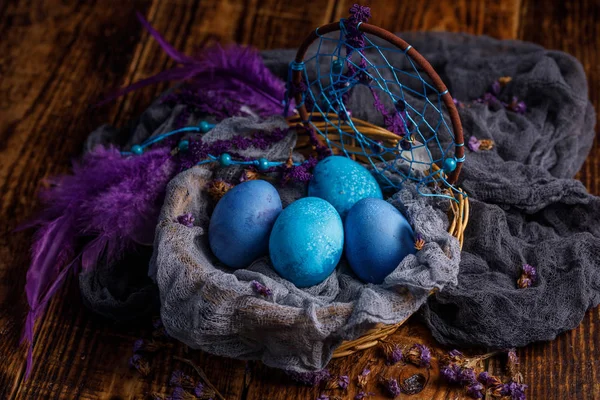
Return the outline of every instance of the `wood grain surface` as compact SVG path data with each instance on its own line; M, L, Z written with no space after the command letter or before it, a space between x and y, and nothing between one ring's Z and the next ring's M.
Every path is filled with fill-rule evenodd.
M297 46L307 32L317 26L346 16L352 1L338 0L280 2L272 0L85 0L0 0L0 319L0 399L143 399L152 392L167 393L170 372L183 366L174 356L189 358L202 368L226 399L317 399L319 390L296 385L282 374L258 363L246 363L186 350L184 345L171 344L153 358L153 373L144 379L126 366L134 339L149 335L152 327L114 325L92 314L83 307L73 278L48 308L47 318L38 325L33 374L24 381L25 348L18 343L26 310L24 286L32 232L14 232L14 228L36 211L36 193L43 177L68 171L70 159L79 153L87 133L104 122L119 125L140 113L165 86L152 86L119 99L103 107L91 107L105 92L164 70L173 64L135 19L138 10L177 48L191 54L203 41L238 42L264 49ZM592 0L558 1L511 0L502 1L434 0L407 1L372 0L373 23L392 31L411 30L449 30L532 41L547 47L567 51L581 60L589 80L589 95L597 110L600 105L600 3ZM590 310L580 326L551 342L535 344L519 350L522 371L530 399L600 399L600 314L598 308ZM376 348L330 364L332 371L355 376L369 363L375 372L406 373L406 367L385 367ZM600 148L597 142L578 176L593 194L600 194ZM409 399L461 399L464 393L441 383L434 367L425 390ZM402 343L423 342L437 347L424 327L413 319L393 337ZM503 364L495 359L486 364L489 371L502 374ZM352 399L356 391L354 383L342 398ZM373 381L367 389L380 393Z

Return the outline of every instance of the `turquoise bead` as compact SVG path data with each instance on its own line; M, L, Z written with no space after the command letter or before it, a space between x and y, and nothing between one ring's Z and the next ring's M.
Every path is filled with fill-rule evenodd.
M212 129L216 125L206 122L208 121L201 121L199 125L199 127L202 132L202 133L206 133Z
M456 169L457 163L455 158L445 158L443 168L446 173L448 173L452 172Z
M181 151L187 151L189 148L189 141L187 140L181 140L178 145L178 149Z
M131 147L131 150L135 155L139 155L143 154L144 150L143 149L140 145L135 145Z
M269 162L268 160L264 158L261 158L257 160L257 166L260 172L261 171L266 171L268 168L269 170Z
M219 161L220 165L224 167L229 166L232 164L232 160L230 155L228 153L224 153L220 155Z
M344 61L338 59L332 63L332 72L335 74L339 74L342 72L344 65Z

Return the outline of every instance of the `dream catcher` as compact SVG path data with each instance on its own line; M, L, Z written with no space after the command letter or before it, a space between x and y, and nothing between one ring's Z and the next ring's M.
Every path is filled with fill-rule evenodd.
M289 68L286 110L290 112L290 104L295 100L297 113L290 121L302 124L335 154L343 154L366 164L376 173L383 188L398 189L407 180L416 183L421 194L446 196L455 199L455 194L463 192L453 186L459 175L464 158L464 146L462 129L458 113L449 91L428 62L410 45L392 33L365 22L369 17L364 8L355 7L349 18L317 28L304 40ZM365 121L367 112L371 121L377 120L375 124ZM421 190L426 186L435 190ZM370 104L363 100L370 97Z

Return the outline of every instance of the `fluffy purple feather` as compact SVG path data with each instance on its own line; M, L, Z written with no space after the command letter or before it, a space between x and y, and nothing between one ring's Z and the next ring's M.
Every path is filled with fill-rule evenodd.
M189 84L194 90L203 92L204 97L223 100L231 103L229 108L240 109L245 105L254 112L263 117L282 113L285 90L285 83L271 72L264 64L260 55L254 48L237 45L232 45L225 48L218 45L202 50L197 56L191 57L183 54L175 49L138 13L138 18L144 26L169 56L181 66L176 67L135 83L110 95L103 103L142 87L159 82L189 80Z
M26 373L30 373L35 320L42 315L48 302L60 287L69 272L94 267L101 256L110 263L117 260L129 249L142 239L147 240L146 233L153 233L168 182L178 169L170 157L170 149L164 147L148 151L140 156L124 158L117 149L98 147L74 164L73 175L63 176L50 180L51 186L41 194L45 209L30 225L38 226L32 249L32 261L28 271L25 289L30 309L24 331L24 339L29 341L28 365Z

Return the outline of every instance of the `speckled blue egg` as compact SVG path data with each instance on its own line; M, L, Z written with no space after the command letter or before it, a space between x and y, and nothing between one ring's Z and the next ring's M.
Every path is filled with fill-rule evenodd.
M346 157L340 156L332 156L324 159L315 166L313 173L313 177L309 184L308 191L308 195L321 198L327 201L333 205L343 219L354 204L365 198L373 198L382 199L382 192L377 182L371 173L364 167L358 163Z
M229 267L237 269L246 267L259 257L267 254L269 237L272 228L282 209L281 199L275 187L266 181L260 180L251 180L238 185L227 192L217 204L211 217L208 233L210 247L215 256L224 264Z
M324 200L313 197L305 197L294 202L282 211L274 225L269 242L269 252L274 269L284 278L293 283L298 287L306 287L315 285L326 279L334 270L339 261L343 251L344 236L343 225L339 215L333 206Z
M349 211L344 224L345 236L345 251L346 257L352 269L360 279L366 282L379 284L383 282L384 278L392 272L407 255L415 253L414 244L414 235L413 230L406 218L393 206L384 200L371 198L358 201Z

